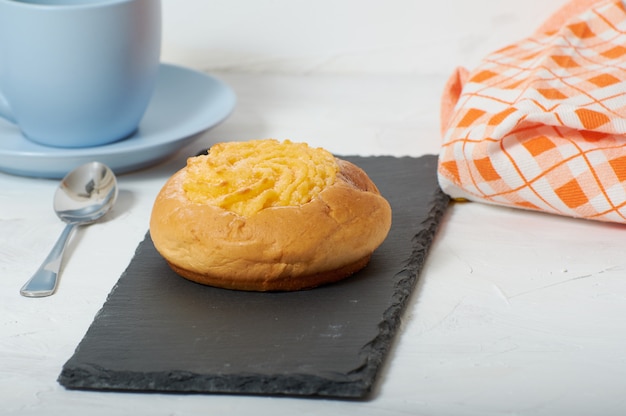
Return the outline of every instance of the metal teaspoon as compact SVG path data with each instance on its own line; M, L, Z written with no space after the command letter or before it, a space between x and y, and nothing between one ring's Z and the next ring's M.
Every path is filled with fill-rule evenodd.
M116 177L109 167L99 162L90 162L78 167L66 175L55 192L53 206L57 216L67 224L51 251L40 267L26 284L20 290L21 295L28 297L42 297L52 295L55 291L64 250L67 242L75 226L88 224L94 222L108 212L116 200L118 191Z

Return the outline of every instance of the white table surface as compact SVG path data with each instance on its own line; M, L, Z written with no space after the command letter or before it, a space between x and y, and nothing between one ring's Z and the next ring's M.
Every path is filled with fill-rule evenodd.
M415 156L437 153L439 147L438 100L446 75L280 75L213 73L234 87L239 102L232 116L161 165L119 177L119 202L106 220L79 230L69 244L58 292L49 298L22 298L18 292L54 243L63 226L52 211L51 200L58 181L18 177L0 173L0 415L308 415L619 415L626 413L626 276L626 230L623 226L578 220L475 203L453 204L447 213L432 248L372 400L350 401L220 395L175 395L66 391L56 380L64 363L71 355L147 231L152 201L165 180L193 153L218 141L271 137L305 141L340 154Z

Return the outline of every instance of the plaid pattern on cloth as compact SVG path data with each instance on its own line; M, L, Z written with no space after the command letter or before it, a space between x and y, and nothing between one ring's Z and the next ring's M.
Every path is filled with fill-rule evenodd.
M438 172L440 187L453 198L465 199L594 220L626 223L626 10L623 3L618 1L594 1L574 2L562 11L575 10L576 14L564 20L564 13L559 14L559 27L551 27L548 21L540 32L488 55L472 72L459 68L451 77L442 98L442 130L444 138L439 160Z

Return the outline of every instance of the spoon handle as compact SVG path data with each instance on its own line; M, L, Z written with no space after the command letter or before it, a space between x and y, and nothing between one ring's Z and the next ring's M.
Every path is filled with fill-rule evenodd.
M28 297L45 297L53 294L56 289L58 276L65 247L73 229L76 224L68 223L50 252L39 268L25 285L20 290L21 295Z

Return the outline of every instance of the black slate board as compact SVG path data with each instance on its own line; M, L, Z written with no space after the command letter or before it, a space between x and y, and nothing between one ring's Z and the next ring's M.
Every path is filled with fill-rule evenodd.
M67 389L194 393L225 393L356 398L368 398L399 324L402 312L414 287L429 247L449 200L439 189L436 178L436 156L429 155L418 158L370 157L345 157L365 169L392 205L393 223L389 236L374 254L366 268L344 281L307 291L284 293L260 293L233 291L203 286L186 280L173 273L155 250L148 233L73 355L64 366L58 380Z

